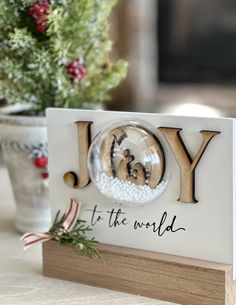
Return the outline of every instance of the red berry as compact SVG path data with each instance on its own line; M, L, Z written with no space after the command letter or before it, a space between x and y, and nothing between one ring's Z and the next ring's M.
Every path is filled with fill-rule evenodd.
M48 159L45 157L39 157L41 158L34 159L34 165L38 168L44 168L46 167L48 163Z
M49 20L45 17L49 14L49 5L48 0L42 0L44 1L40 2L37 1L32 4L29 10L28 14L34 19L36 27L40 32L44 32L47 28L43 23L48 21Z
M36 24L36 27L39 32L43 32L46 31L47 27L41 24Z
M79 59L77 59L67 64L65 68L66 68L68 75L69 73L72 77L72 80L74 81L83 80L86 74L86 70L84 66Z
M41 175L43 179L47 179L49 175L48 174L47 172L43 172Z

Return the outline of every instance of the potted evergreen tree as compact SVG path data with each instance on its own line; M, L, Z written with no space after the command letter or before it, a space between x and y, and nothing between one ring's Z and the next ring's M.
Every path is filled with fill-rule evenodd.
M47 169L47 151L46 124L44 116L46 107L83 108L99 105L110 99L109 91L118 85L121 80L126 76L127 68L127 62L120 60L113 62L108 58L112 47L108 33L109 27L107 19L117 0L10 0L1 0L0 5L0 97L9 105L24 104L24 113L20 116L0 115L0 141L5 159L9 172L17 205L16 228L20 231L38 230L42 231L47 228L50 217L48 206L46 181L48 176Z

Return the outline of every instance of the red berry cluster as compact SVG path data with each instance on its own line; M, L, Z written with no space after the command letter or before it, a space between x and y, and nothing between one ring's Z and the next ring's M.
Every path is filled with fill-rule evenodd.
M84 66L81 62L80 59L76 59L68 64L66 66L67 73L71 75L72 77L72 81L75 82L79 81L80 80L84 79L84 78L86 74L86 70Z
M47 27L45 26L45 22L49 21L48 20L46 16L49 14L49 5L48 0L43 0L40 2L38 1L34 2L30 8L30 9L28 14L35 20L35 24L38 31L42 32L46 31Z

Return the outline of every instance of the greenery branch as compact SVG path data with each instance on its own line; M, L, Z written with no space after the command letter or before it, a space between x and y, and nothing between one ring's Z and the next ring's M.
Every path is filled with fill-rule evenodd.
M87 224L86 226L86 221L78 219L74 226L72 230L70 231L65 230L63 223L65 217L65 213L61 218L60 215L60 211L58 211L55 218L54 222L48 233L48 234L52 236L54 240L58 241L61 244L68 244L72 246L76 250L80 252L87 257L91 258L95 258L103 261L103 260L97 248L98 241L94 237L90 239L86 237L87 233L92 231L92 227L91 229Z

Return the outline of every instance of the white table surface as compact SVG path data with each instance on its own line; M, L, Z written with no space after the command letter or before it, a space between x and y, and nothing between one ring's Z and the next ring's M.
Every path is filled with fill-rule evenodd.
M165 302L128 294L113 291L70 282L47 278L42 275L42 261L41 246L38 245L24 252L22 245L19 241L20 236L14 229L14 220L15 210L14 201L7 172L4 167L0 167L0 260L0 305L26 305L30 304L37 305L41 304L48 305L111 305L125 304L134 305L169 305L174 304Z

